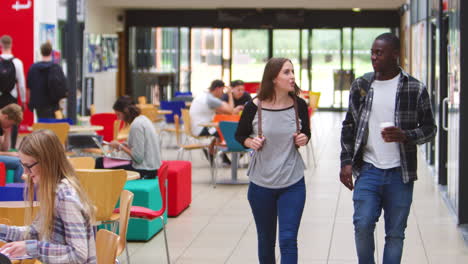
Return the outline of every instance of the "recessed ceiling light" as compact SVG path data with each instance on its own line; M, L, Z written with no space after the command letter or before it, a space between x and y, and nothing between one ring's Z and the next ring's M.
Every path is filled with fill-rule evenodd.
M352 11L355 12L361 12L361 8L352 8Z

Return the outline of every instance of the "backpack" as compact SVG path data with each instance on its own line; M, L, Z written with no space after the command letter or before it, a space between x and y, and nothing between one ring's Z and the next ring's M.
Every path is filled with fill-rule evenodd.
M14 57L10 59L5 59L1 57L0 58L0 92L3 93L9 93L15 88L16 82L16 71L15 66L13 62Z
M49 97L51 102L56 103L61 99L65 97L67 97L67 91L66 79L62 70L60 66L56 64L53 64L49 69L47 80L47 85L49 93Z

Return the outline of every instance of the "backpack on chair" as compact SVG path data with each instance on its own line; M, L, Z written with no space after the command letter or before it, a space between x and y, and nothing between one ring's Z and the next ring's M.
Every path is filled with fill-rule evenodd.
M3 93L9 93L15 88L16 82L16 71L15 66L13 62L14 57L10 59L5 59L1 57L0 58L0 92Z

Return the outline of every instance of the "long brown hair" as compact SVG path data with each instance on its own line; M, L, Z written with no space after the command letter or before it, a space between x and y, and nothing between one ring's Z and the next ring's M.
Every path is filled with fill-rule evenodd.
M55 209L56 189L62 180L66 179L70 185L74 188L80 199L81 205L90 224L94 223L94 207L79 183L74 169L66 157L63 146L53 131L43 129L35 131L23 139L19 148L19 152L35 159L40 167L40 183L35 187L31 177L27 180L27 191L25 199L30 205L26 219L31 219L33 210L34 191L37 187L37 193L40 204L39 211L37 217L39 221L39 228L38 232L41 239L49 240L53 231L56 214Z
M275 101L276 97L273 80L277 77L282 68L285 62L289 62L292 64L291 60L287 58L270 58L265 67L261 84L260 89L257 96L259 100L264 101ZM294 92L290 92L290 96L299 96L301 89L295 84Z
M122 96L114 103L113 108L113 110L117 111L122 112L124 116L124 120L123 121L128 124L131 124L135 118L139 116L141 114L141 110L136 106L132 98L128 96Z

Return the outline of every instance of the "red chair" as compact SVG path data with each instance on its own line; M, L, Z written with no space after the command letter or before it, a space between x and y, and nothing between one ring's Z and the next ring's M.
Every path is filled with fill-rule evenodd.
M248 92L250 94L256 94L260 87L260 82L246 82L244 83L245 91Z
M164 232L165 246L166 247L167 263L170 263L170 258L168 246L167 237L164 220L164 214L166 211L167 198L166 195L166 182L168 171L168 164L164 162L158 170L158 180L160 191L162 198L162 207L160 210L154 211L148 208L139 206L132 206L130 210L130 216L136 218L143 218L147 219L152 220L159 217L162 221L162 228ZM120 212L117 208L114 212Z
M97 114L91 115L90 121L91 125L103 126L105 128L102 130L96 131L97 134L103 136L103 140L110 142L114 139L114 121L117 120L117 115L114 113L99 113Z
M4 163L0 162L0 187L6 185L6 168Z

